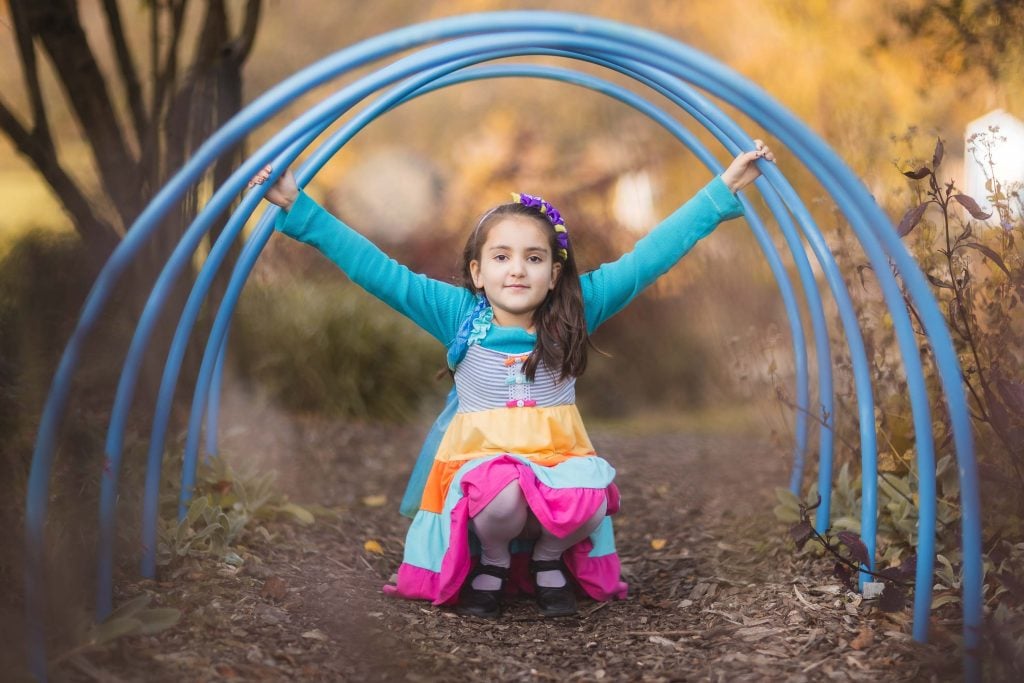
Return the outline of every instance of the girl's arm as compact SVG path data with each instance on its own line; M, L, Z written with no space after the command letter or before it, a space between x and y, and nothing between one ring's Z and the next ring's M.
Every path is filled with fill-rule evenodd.
M774 162L774 154L760 141L756 141L756 151L740 154L720 176L715 178L695 196L636 243L633 250L615 261L583 275L581 279L588 329L592 331L624 307L643 290L673 266L702 238L708 235L722 222L742 215L743 209L735 193L755 180L760 174L755 162L762 158Z
M414 272L389 257L371 242L325 210L297 187L290 171L285 171L277 183L268 190L265 198L284 209L275 227L280 231L316 248L339 267L354 282L410 319L444 344L448 344L454 336L468 306L472 306L473 296L463 288L432 279ZM250 186L264 183L271 172L268 166L250 181Z

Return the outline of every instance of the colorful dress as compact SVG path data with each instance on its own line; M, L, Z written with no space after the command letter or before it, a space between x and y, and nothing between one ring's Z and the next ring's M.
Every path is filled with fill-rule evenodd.
M575 405L575 378L562 380L541 362L531 383L523 373L523 364L537 341L526 329L495 325L486 299L466 289L411 272L301 193L291 208L279 221L277 229L322 251L356 283L414 321L446 346L456 385L424 448L407 490L402 512L413 517L396 586L385 586L385 592L442 604L455 602L478 549L468 521L511 481L517 480L532 513L543 526L557 536L565 536L590 519L605 500L608 515L591 536L564 553L565 564L585 593L598 601L626 597L627 585L621 581L610 516L620 508L613 467L595 452ZM580 277L586 318L590 333L620 310L723 221L743 214L741 205L721 179L717 178L636 244L633 251ZM529 591L524 570L528 543L514 542L513 582Z

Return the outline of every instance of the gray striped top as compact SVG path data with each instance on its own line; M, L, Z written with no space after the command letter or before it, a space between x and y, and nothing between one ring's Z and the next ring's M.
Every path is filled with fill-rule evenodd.
M534 382L528 382L522 371L528 354L508 354L484 348L476 344L469 346L465 356L455 369L454 378L459 400L459 414L500 408L545 407L575 404L575 378L569 377L563 381L542 362L538 365Z

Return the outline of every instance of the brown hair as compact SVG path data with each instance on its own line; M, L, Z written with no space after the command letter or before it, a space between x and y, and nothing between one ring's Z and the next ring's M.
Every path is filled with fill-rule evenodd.
M554 227L538 208L515 203L498 205L484 215L470 235L463 250L462 267L463 285L473 293L481 291L474 286L469 263L480 260L481 251L491 227L507 216L523 216L535 219L549 233L549 245L553 260L562 264L561 271L554 287L533 314L533 323L536 330L537 342L524 367L525 376L533 381L540 360L561 378L581 376L587 367L587 353L590 343L585 316L579 274L571 244L567 251L567 257L562 261Z

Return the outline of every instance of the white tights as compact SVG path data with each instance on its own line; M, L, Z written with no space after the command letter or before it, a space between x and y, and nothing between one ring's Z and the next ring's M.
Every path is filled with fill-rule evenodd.
M532 556L534 560L558 560L563 552L593 533L606 514L607 502L603 502L591 517L567 536L559 538L543 527L530 512L518 480L514 480L503 489L481 510L471 520L471 527L480 541L482 550L480 563L508 568L511 563L510 542L519 536L536 539ZM559 587L565 585L566 579L559 570L538 572L537 583L542 586ZM482 590L495 590L500 587L500 579L486 574L480 574L474 580L471 587Z

